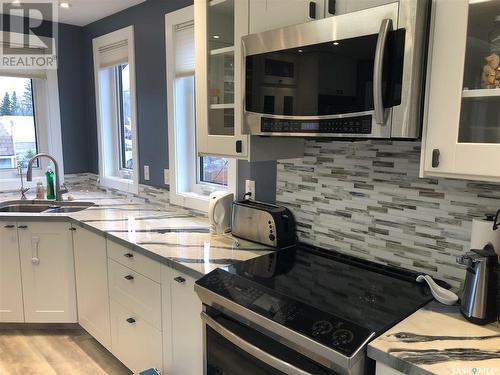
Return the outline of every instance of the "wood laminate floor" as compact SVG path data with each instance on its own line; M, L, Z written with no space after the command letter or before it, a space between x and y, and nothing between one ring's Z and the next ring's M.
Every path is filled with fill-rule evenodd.
M6 329L0 331L0 375L128 375L132 373L85 331L80 329L48 330L28 330Z

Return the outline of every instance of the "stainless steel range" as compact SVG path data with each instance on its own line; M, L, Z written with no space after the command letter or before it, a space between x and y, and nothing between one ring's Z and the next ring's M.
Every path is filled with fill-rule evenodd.
M415 282L416 275L408 271L392 268L304 245L282 250L223 269L217 269L196 282L195 289L204 305L204 310L201 316L205 326L205 375L221 374L255 375L282 374L368 374L372 372L371 365L366 356L366 347L368 342L424 305L432 299L428 288Z

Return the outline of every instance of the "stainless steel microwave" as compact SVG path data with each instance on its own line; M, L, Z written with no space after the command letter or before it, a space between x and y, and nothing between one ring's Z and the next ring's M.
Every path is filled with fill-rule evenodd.
M359 11L242 37L242 53L244 120L244 133L256 135L316 137L371 138L419 138L421 129L421 116L423 101L424 71L428 28L429 0L403 0Z

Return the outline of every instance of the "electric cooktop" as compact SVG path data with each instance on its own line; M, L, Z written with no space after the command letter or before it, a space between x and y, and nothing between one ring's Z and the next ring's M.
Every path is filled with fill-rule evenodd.
M216 269L196 282L198 286L255 313L343 354L348 357L352 355L369 340L380 334L417 310L431 300L432 296L428 287L415 281L417 274L404 270L362 260L335 252L323 250L305 245L299 245L293 248L285 249L222 269Z

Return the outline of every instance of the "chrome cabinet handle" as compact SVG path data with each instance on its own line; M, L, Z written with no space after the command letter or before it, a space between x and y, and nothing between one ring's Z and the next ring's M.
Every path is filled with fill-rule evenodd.
M132 324L136 322L137 321L133 318L129 318L125 320L130 324Z
M33 265L37 265L40 263L39 254L39 246L40 238L38 237L32 237L31 242L32 252L32 256L31 260Z
M9 225L4 225L4 228L8 229L12 229L15 228L15 225L11 224L7 224Z
M307 372L288 363L266 352L243 339L217 322L204 312L203 311L200 315L203 322L234 345L238 347L245 352L281 372L291 375L311 375L311 373Z
M185 283L186 281L186 279L180 276L176 277L175 276L174 280L179 283Z
M383 100L383 75L384 53L389 32L392 28L392 19L384 19L381 24L380 30L378 36L375 54L374 64L373 83L374 114L376 124L383 125L385 124L385 110Z
M26 229L29 227L26 225L19 225L18 228L21 229Z
M125 252L124 257L128 258L132 258L135 256L131 253L126 253Z
M124 276L125 279L130 281L133 280L134 280L134 276L132 275L128 275Z

